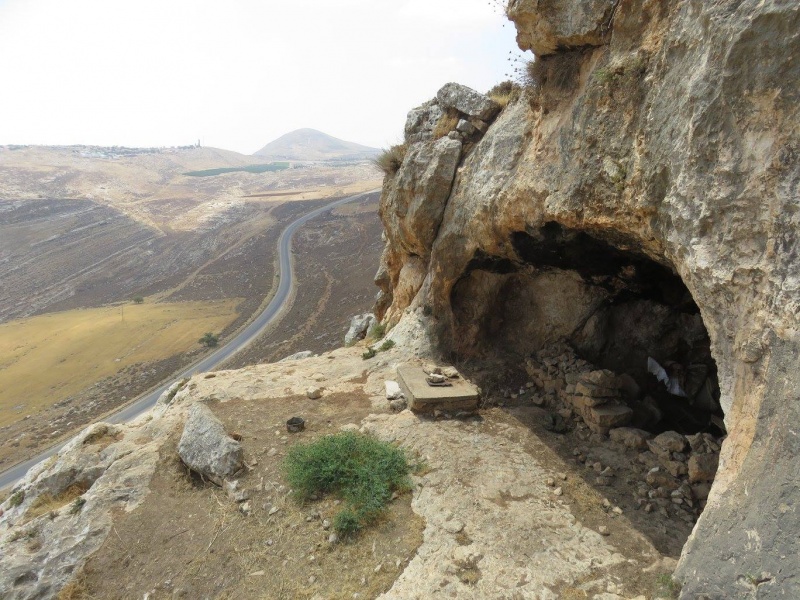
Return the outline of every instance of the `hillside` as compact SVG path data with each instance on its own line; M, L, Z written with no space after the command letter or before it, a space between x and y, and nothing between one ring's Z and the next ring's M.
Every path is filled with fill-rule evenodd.
M164 393L151 413L124 425L97 423L75 438L54 458L31 470L0 507L0 597L7 598L211 598L383 599L704 600L799 598L800 357L800 222L797 199L800 186L800 6L787 0L720 0L711 3L605 2L511 0L506 8L521 50L534 52L520 84L503 83L485 95L458 83L446 83L432 99L408 112L404 141L387 161L378 211L384 230L373 317L379 322L362 341L322 354L192 376ZM339 430L364 433L398 445L419 466L403 489L384 491L390 507L373 523L349 538L336 525L340 504L360 486L301 495L287 475L285 460L298 446ZM334 285L323 287L324 273L296 292L310 336L323 336L312 318L338 304ZM330 229L306 232L315 249L349 225L343 221ZM285 344L299 327L288 324L271 338ZM327 268L347 280L346 256ZM308 470L327 477L331 462ZM338 312L352 315L356 306L340 303Z
M296 130L286 134L271 142L258 151L253 155L270 160L323 161L342 161L365 160L372 158L378 154L378 149L339 139L313 129L304 128Z

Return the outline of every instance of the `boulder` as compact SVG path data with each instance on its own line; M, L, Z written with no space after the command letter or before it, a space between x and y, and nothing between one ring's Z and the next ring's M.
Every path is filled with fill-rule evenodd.
M361 315L356 315L351 318L350 326L345 336L344 341L346 346L350 346L356 342L365 338L371 326L376 323L376 318L374 314L370 313L366 313Z
M495 102L486 96L466 86L451 82L443 86L437 93L436 99L442 108L455 110L468 117L485 121L490 121L502 108Z
M686 438L682 435L674 431L667 431L657 436L653 439L647 442L651 451L663 460L671 460L671 456L673 452L683 452L687 444Z
M457 124L456 129L458 132L462 133L467 136L470 136L474 134L478 131L470 122L464 119L460 119Z
M713 482L717 473L719 458L719 454L695 454L690 457L688 463L688 469L689 481L692 483Z
M629 427L620 427L610 430L609 435L611 440L625 447L638 450L642 450L647 449L647 441L652 437L651 433L640 429Z
M306 395L308 398L313 400L321 398L323 394L323 389L320 387L313 386L306 389Z
M222 424L206 405L198 402L191 406L178 447L178 452L182 460L189 468L217 485L222 485L223 481L238 472L243 467L243 451L240 443L228 436Z
M610 429L624 425L630 422L633 412L629 407L621 404L606 404L601 406L590 407L581 412L584 420L591 430L596 433L607 434Z
M399 385L396 381L386 380L385 383L386 398L389 400L395 400L403 397L402 391Z

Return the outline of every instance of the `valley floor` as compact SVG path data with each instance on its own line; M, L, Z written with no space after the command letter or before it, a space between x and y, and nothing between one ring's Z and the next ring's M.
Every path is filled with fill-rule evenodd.
M1 386L0 401L0 470L26 459L59 440L68 438L82 427L104 416L196 359L204 352L196 340L206 331L219 332L223 340L242 326L266 302L276 282L275 248L278 236L287 223L321 203L299 201L273 207L255 223L265 228L236 239L235 228L221 237L228 243L196 268L169 279L144 299L144 303L50 314L0 325L0 348L5 348L5 372L16 384ZM370 310L374 294L372 271L382 249L376 195L311 222L297 233L293 247L298 285L293 306L284 319L249 348L232 359L232 367L265 360L275 360L299 350L327 351L340 345L352 314ZM146 331L160 331L161 338L136 341L129 330L141 314L166 316L170 309L179 313L172 318L147 318ZM75 324L90 323L96 338L88 338L63 322L54 329L46 324L73 314ZM23 378L12 368L28 367ZM209 312L205 321L192 318ZM97 319L92 315L107 315L109 319ZM39 330L45 337L30 335ZM65 309L81 297L64 304ZM63 330L62 336L49 329Z

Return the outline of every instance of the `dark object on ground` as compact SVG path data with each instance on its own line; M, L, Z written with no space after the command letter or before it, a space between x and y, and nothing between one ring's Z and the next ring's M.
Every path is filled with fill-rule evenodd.
M291 433L295 433L303 431L305 427L305 420L300 417L293 417L286 421L288 422L286 424L287 431Z

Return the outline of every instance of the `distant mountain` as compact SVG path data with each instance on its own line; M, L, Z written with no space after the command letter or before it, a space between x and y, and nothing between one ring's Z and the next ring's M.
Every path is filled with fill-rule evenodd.
M304 128L290 132L269 143L253 155L271 160L324 161L337 161L366 160L372 158L378 154L381 150L339 139L313 129Z

